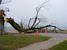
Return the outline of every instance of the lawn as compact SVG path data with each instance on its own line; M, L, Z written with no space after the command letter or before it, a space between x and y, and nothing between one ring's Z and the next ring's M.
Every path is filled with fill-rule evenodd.
M63 42L49 49L50 50L67 50L67 40Z
M8 35L4 35L0 36L0 50L15 50L19 48L24 47L33 43L44 41L49 39L49 37L41 36L37 37L33 35L22 35L18 36Z

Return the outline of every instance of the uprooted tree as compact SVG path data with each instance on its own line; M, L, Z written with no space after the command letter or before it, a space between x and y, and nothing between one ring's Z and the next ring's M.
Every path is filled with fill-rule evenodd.
M34 22L33 22L32 26L30 27L30 22L32 19L31 17L28 24L28 28L26 29L23 28L23 25L21 21L20 25L15 22L14 19L11 18L6 18L8 23L10 23L16 30L18 30L19 32L35 32L35 31L42 30L43 28L47 28L47 27L54 27L54 30L55 32L58 32L56 31L56 28L60 30L62 30L55 26L52 26L52 25L46 25L46 26L42 26L42 27L35 27L38 26L38 24L40 23L40 21L38 17L40 11L44 7L44 4L46 4L49 1L47 0L41 4L41 5L36 7L36 11L37 12L35 18ZM0 0L0 4L1 4L2 0ZM38 19L38 22L37 22L37 19ZM37 23L36 23L37 22ZM20 26L21 25L21 26Z
M58 27L51 25L42 26L42 27L33 27L33 28L27 28L27 29L24 29L22 23L21 26L19 25L12 18L7 18L7 22L10 23L15 29L18 30L19 32L27 32L27 33L35 32L35 31L42 30L43 28L47 28L47 27L53 27L54 29L53 30L54 32L58 32L56 31L57 29L62 31L62 29L59 29ZM21 27L22 26L22 27Z
M43 28L47 28L47 27L54 27L54 30L52 31L57 32L56 29L62 30L57 27L52 25L46 25L47 26L35 27L38 26L38 25L41 22L40 19L38 18L39 13L42 8L46 6L45 4L50 0L47 0L40 5L36 7L36 15L34 19L34 21L33 23L32 26L30 26L30 23L33 18L31 18L29 19L28 28L26 29L23 28L23 23L21 22L19 26L12 18L8 18L8 21L7 22L9 22L15 29L18 30L19 32L29 32L30 33L30 32L34 32L39 30L42 30ZM37 22L38 19L38 22ZM20 25L22 25L20 26ZM45 6L44 6L45 5Z

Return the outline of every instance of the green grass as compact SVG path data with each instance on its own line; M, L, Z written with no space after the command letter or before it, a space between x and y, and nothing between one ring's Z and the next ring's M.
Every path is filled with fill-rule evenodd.
M67 50L67 41L65 41L49 49L50 50Z
M33 35L23 35L17 36L7 35L4 35L0 36L0 50L16 50L18 48L24 47L33 43L34 43L47 40L50 38L48 37L41 36L37 37L36 37Z

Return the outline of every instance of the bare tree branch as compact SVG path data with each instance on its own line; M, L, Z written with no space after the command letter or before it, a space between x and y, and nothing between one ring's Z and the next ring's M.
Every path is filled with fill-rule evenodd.
M43 5L49 1L47 0L40 5L41 6L36 7L36 13L37 11L36 15L33 25L31 27L32 29L35 24L37 20L38 16L39 13L42 7L45 7ZM38 24L37 23L37 25L38 25Z
M39 18L38 17L39 22L38 22L33 26L36 27L40 22Z
M30 26L31 18L29 19L28 28L30 28Z

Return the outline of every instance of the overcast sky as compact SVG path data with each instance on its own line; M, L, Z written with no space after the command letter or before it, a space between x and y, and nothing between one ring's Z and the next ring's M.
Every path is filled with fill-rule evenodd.
M50 1L45 4L47 5L43 7L40 12L38 17L42 19L40 20L44 21L41 23L41 25L45 25L45 18L46 18L48 23L51 24L61 27L63 27L67 28L67 0L48 0ZM27 24L30 17L33 18L31 17L35 17L36 13L36 9L35 9L38 5L42 4L45 0L13 0L9 3L5 5L7 6L4 7L9 7L10 11L10 12L7 13L7 17L12 17L13 18L18 22L22 21L21 20L26 24Z

